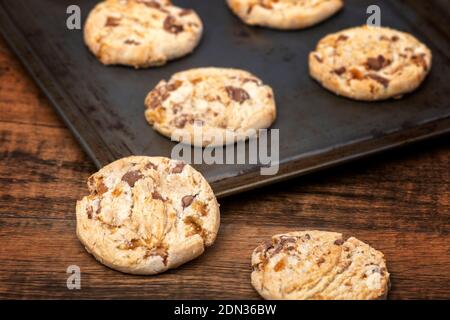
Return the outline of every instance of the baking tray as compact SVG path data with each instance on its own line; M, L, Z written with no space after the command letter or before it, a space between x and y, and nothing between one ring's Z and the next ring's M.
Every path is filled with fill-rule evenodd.
M285 32L246 26L228 10L224 0L173 1L177 5L194 8L202 18L205 26L205 33L201 44L192 55L170 63L164 67L142 70L123 67L103 67L84 45L82 31L66 29L67 6L78 3L82 10L83 21L97 1L49 0L0 0L0 30L98 168L116 159L130 155L170 156L174 143L154 132L144 119L143 99L160 79L168 79L174 72L195 67L210 66L242 68L254 73L274 88L278 109L278 117L272 128L280 129L280 170L276 176L261 176L258 165L196 165L210 183L218 196L223 196L325 168L450 131L450 77L449 18L450 6L448 1L377 1L347 0L345 9L327 22L306 30ZM382 11L382 24L412 33L427 44L434 52L434 67L421 88L403 99L373 103L358 102L335 96L322 88L308 76L307 55L324 35L341 29L364 24L367 18L366 9L371 4L378 4Z

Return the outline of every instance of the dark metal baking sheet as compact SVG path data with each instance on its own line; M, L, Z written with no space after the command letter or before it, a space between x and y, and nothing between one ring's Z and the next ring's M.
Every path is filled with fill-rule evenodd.
M203 165L195 166L208 178L219 197L317 170L450 131L450 107L449 98L450 86L449 1L384 1L346 0L346 8L333 18L315 27L300 31L283 32L243 25L227 8L224 0L174 0L175 4L194 8L201 16L205 26L205 33L201 44L192 55L159 68L140 70L122 67L103 67L83 44L82 31L69 31L65 26L67 6L74 3L80 6L84 18L97 2L92 0L0 0L0 30L28 69L83 147L98 167L130 154L170 156L174 143L154 132L144 119L143 101L148 91L160 80L178 71L194 67L217 66L242 68L253 72L275 89L279 117L272 128L280 128L280 173L275 176L260 176L258 165ZM319 39L331 32L366 23L366 8L371 4L378 4L382 10L382 24L410 32L429 45L434 54L434 66L429 77L418 91L402 99L376 103L357 102L338 97L324 90L308 76L307 56Z

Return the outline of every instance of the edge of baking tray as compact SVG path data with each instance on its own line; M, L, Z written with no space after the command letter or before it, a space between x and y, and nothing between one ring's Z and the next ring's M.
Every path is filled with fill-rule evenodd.
M297 159L290 160L286 163L280 165L280 169L277 175L263 178L259 174L259 168L243 174L218 181L212 182L211 185L218 197L224 197L277 182L281 182L291 178L308 174L323 169L328 168L366 157L404 145L445 134L450 132L450 115L436 120L392 133L377 137L369 137L363 140L354 142L340 147L327 150L322 150L311 155ZM107 163L113 160L108 155L96 156L93 150L94 146L86 141L82 136L61 107L62 103L69 106L79 119L86 118L55 80L51 73L35 53L26 40L24 36L11 19L0 1L0 32L35 81L48 98L59 115L98 169L102 167L102 163ZM88 125L83 128L98 141L102 140L98 133Z
M356 160L361 159L393 149L431 138L443 135L450 133L450 114L448 116L437 120L428 122L419 126L391 133L378 138L366 139L339 147L320 151L308 156L299 158L280 165L279 172L276 176L269 176L261 179L261 175L256 182L256 176L259 176L259 168L246 174L225 179L211 183L212 188L215 192L217 197L224 197L261 187L274 183L285 181L292 178L301 176Z
M49 100L60 117L72 133L83 149L94 163L97 168L101 168L102 159L98 159L93 150L93 146L86 142L75 126L68 117L60 106L64 104L73 111L80 120L86 117L76 106L60 87L58 83L54 78L46 66L45 66L26 40L23 34L17 27L8 14L2 2L0 2L0 33L36 83ZM92 136L96 137L96 141L103 140L91 126L85 126L85 130Z

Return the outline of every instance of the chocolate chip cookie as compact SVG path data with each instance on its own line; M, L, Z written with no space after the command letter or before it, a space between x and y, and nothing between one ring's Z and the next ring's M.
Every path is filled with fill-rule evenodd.
M145 101L146 110L145 115L148 122L160 133L174 140L197 146L216 146L243 140L255 134L258 129L268 128L276 118L276 110L274 96L272 89L255 76L248 72L236 69L214 68L199 68L177 73L167 81L163 80L149 93Z
M205 249L214 243L220 223L219 206L211 188L201 174L188 165L167 158L134 156L111 163L90 177L88 181L89 194L77 203L76 209L78 237L88 251L102 263L112 268L126 273L139 274L157 274L176 267L201 255Z
M343 6L343 0L226 0L232 11L246 23L250 25L255 25L268 27L278 29L302 29L316 24L330 17L340 10Z
M309 58L310 75L326 88L339 95L358 100L369 101L382 100L392 98L400 98L405 94L413 91L419 87L426 77L432 67L432 53L426 46L410 34L383 27L373 27L365 26L345 30L328 36L320 41L315 51L311 52Z
M84 35L86 44L102 63L106 65L118 64L131 66L138 68L163 65L169 60L175 59L186 55L193 51L201 39L203 28L200 18L193 10L180 8L172 5L169 0L108 0L100 3L92 10L87 19L84 30Z
M389 286L389 276L383 254L364 243L352 237L346 240L338 233L319 231L302 231L273 236L271 240L261 244L253 251L252 262L253 271L251 275L252 284L261 296L267 299L311 300L340 300L344 299L357 300L369 300L386 298Z

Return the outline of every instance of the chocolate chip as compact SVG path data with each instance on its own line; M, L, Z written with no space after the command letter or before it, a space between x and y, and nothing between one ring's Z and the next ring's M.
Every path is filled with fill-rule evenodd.
M178 174L182 173L183 170L185 166L185 163L181 162L179 162L173 169L172 167L171 173L174 174Z
M318 261L317 262L317 263L319 266L325 262L325 258L324 257L320 257Z
M228 86L225 88L230 98L235 101L240 103L241 104L245 101L249 99L250 99L250 95L243 89L230 86Z
M149 162L145 165L145 169L152 169L157 170L157 166L151 162Z
M154 96L156 97L152 97L150 104L147 106L151 109L155 109L157 108L161 105L161 101L159 97L160 96Z
M367 62L366 63L366 68L369 70L373 70L378 71L388 66L391 62L390 60L384 59L386 58L382 55L380 55L376 58L368 58Z
M141 172L137 170L133 170L135 171L130 171L124 174L121 180L127 183L130 187L134 187L135 183L139 180L143 178L143 176Z
M386 89L389 86L390 80L376 74L369 74L368 77L378 82L384 86Z
M147 98L146 103L147 108L154 109L155 109L161 106L162 102L166 100L170 95L168 91L167 90L166 86L158 86L157 88L153 89L150 93L149 98Z
M182 205L183 209L190 206L194 200L195 198L194 196L188 195L189 196L184 196L182 199Z
M399 37L395 35L396 36L394 36L390 39L394 42L395 42L399 40Z
M339 41L344 41L348 40L349 37L345 35L338 35L340 36L336 39Z
M165 93L161 94L161 100L162 102L166 100L170 97L170 93L168 92L163 92Z
M124 43L128 45L137 45L135 46L142 44L139 42L131 39L127 39Z
M186 115L182 115L173 120L175 127L181 129L185 127L189 119L190 118Z
M270 257L272 257L276 255L277 254L282 251L283 247L282 245L278 245L276 246L275 246L273 251L270 253Z
M150 109L155 109L159 107L160 105L161 107L161 101L157 99L155 99L151 101L150 106L149 104Z
M93 208L90 206L89 206L86 211L87 211L87 215L88 219L92 219L93 215Z
M101 195L107 192L108 192L108 188L107 187L104 183L105 182L101 181L97 184L96 190L96 194Z
M310 240L311 238L309 234L305 234L304 238L307 240Z
M316 54L314 54L314 58L320 63L323 63L323 59L319 56Z
M152 198L156 200L159 200L164 201L163 197L161 195L158 191L154 191L153 193L152 191Z
M182 109L182 105L178 104L174 104L172 108L172 111L174 115L178 114Z
M178 89L182 84L182 82L178 80L177 80L172 83L166 85L167 90L170 91L174 91Z
M96 214L100 214L100 213L102 209L101 203L100 202L96 211Z
M342 239L338 239L333 243L338 246L339 246L343 244L344 242L344 240Z
M256 252L259 252L265 254L267 251L268 250L273 248L273 245L272 241L266 240L257 247Z
M184 29L185 28L181 25L176 24L176 19L172 16L169 15L165 20L163 26L166 31L170 33L177 34L183 31Z
M120 22L121 19L119 18L112 17L108 17L106 22L105 25L107 27L114 27L119 26Z
M346 72L346 68L345 67L342 67L335 69L333 72L339 76L340 76Z
M428 66L426 61L425 58L425 54L421 54L419 55L413 55L411 58L413 63L419 66L422 66L425 71L429 70L428 69Z

